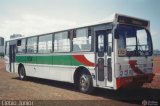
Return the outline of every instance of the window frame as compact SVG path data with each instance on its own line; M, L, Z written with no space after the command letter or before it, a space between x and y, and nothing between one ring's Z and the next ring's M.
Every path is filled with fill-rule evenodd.
M53 44L52 49L53 47L53 53L71 53L72 51L72 41L70 31L72 30L65 30L63 31L55 32L53 35L52 46ZM55 51L55 43L54 45L55 38L55 34L60 33L64 33L62 32L67 32L67 38L70 40L69 43L70 50L68 51Z
M37 39L38 40L37 43L37 54L50 54L54 52L53 49L54 51L53 46L54 48L53 39L54 34L52 33L49 34L47 34L39 35ZM49 36L50 35L52 39L51 41L52 43L52 47L51 52L45 53L39 53L39 38L42 36L47 36L48 35Z
M26 54L37 54L38 52L38 36L34 36L26 38ZM33 37L37 38L36 41L37 42L36 45L36 53L32 52L33 53L28 53L28 39L31 38L35 38Z
M119 26L123 25L122 26L124 25L125 26L138 27L144 29L146 32L148 38L149 36L150 42L150 43L151 49L150 47L151 50L149 54L150 55L146 55L148 56L146 57L154 55L153 54L153 43L150 31L145 27L135 25L125 24L118 24L116 28L116 30ZM125 56L118 55L118 57L145 57L142 55L136 55L138 54L130 56L125 55ZM136 37L136 50L138 50L137 43L137 34ZM118 42L117 43L118 45ZM118 47L118 46L117 45L117 47ZM118 50L117 49L117 51L118 51Z
M23 39L18 39L17 41L18 43L18 40L21 40L21 44L22 44L22 40L25 40L25 46L24 44L25 50L25 52L18 52L18 45L15 46L17 46L16 53L19 54L26 54L27 50L26 44L27 42L27 38L21 38Z
M92 33L91 26L87 26L89 27L83 27L73 29L73 36L71 40L72 40L71 43L72 41L72 52L74 53L76 53L81 52L79 53L84 52L89 52L93 51L92 45L94 44L93 41L94 43ZM77 33L76 34L77 30L81 29L85 29L86 28L87 30L87 37L89 38L90 35L91 37L91 41L89 42L91 42L90 46L90 50L76 51L73 50L73 44L73 39L77 37L76 35Z

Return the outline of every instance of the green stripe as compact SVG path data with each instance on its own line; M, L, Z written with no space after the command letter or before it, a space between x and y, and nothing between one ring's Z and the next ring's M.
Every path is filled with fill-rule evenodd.
M57 55L55 56L16 56L16 62L21 63L25 63L40 64L47 64L58 65L62 65L75 66L84 65L78 61L71 55Z

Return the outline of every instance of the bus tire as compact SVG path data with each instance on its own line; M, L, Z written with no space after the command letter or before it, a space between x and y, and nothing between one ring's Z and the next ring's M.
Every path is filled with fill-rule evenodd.
M93 89L93 84L91 75L86 71L83 71L80 75L78 79L78 90L83 93L92 93L94 88Z
M24 66L20 66L18 71L19 77L21 80L25 80L26 78L26 74Z

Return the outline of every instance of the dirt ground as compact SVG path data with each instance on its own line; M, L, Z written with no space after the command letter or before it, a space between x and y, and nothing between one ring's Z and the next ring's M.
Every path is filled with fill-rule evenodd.
M4 100L34 100L34 105L41 106L63 105L68 106L72 105L85 106L90 106L88 105L97 106L101 106L105 105L114 106L124 105L122 106L135 105L141 105L143 100L152 101L153 99L156 103L160 97L160 75L156 75L152 83L148 84L144 84L143 88L128 89L124 89L119 91L109 90L97 88L95 90L92 94L84 94L79 92L75 89L74 85L67 83L41 79L35 78L30 78L25 81L23 81L19 80L17 75L13 73L6 72L2 61L0 61L0 98L1 102L4 102ZM0 102L0 106L2 105L4 106L4 104Z
M159 74L160 76L160 56L155 56L154 58L153 65L153 69L154 73Z

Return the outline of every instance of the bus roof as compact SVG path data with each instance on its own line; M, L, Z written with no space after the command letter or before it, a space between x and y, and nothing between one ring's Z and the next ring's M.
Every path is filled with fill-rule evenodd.
M95 26L106 24L112 24L110 23L116 24L120 23L124 24L135 25L147 28L148 30L150 27L150 22L147 20L139 18L126 15L120 14L116 14L118 13L111 15L110 17L100 21L96 22L83 25L82 25L78 27L78 26L66 29L63 30L63 29L48 33L34 35L32 36L22 37L14 38L7 41L9 41L21 39L30 37L44 35L56 33L64 31L76 29Z

